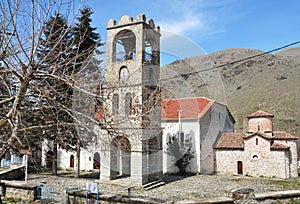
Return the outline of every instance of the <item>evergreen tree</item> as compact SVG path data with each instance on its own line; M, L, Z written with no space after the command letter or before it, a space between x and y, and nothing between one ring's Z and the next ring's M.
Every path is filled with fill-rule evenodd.
M74 43L76 52L75 52L78 56L77 58L76 65L80 65L86 60L90 57L92 57L93 52L95 51L98 46L101 46L100 39L101 41L100 36L99 34L95 32L96 28L92 27L91 24L92 21L91 16L93 13L91 9L87 7L81 10L80 11L81 15L77 18L78 22L75 26L73 30L74 39Z
M57 13L49 19L49 21L45 22L43 29L43 37L40 41L39 51L38 54L39 58L43 63L41 64L45 66L43 68L47 72L57 73L63 74L67 69L65 61L71 56L72 46L71 47L72 38L72 34L65 18L63 18L61 14Z
M38 54L39 60L42 61L41 71L45 73L54 74L59 76L62 78L66 78L71 72L71 65L68 61L72 55L72 34L66 20L58 13L53 16L44 24L43 31L43 38L39 41L41 42L39 47ZM73 121L68 111L72 106L72 89L64 82L60 80L50 78L38 82L44 92L46 97L41 105L40 113L39 115L44 117L48 122L51 121L51 123L58 124L62 122L71 124ZM66 147L66 140L70 144L70 139L74 137L74 133L73 126L66 126L64 127L54 128L47 131L48 139L53 140L53 167L52 165L53 174L57 174L56 152L57 146Z
M89 89L93 92L99 87L90 86L90 84L98 84L97 81L99 82L98 74L94 75L93 73L98 73L100 61L93 57L97 47L101 46L100 39L100 35L94 31L97 29L91 26L92 21L91 16L93 13L90 8L87 7L79 11L82 14L77 18L78 22L76 24L73 29L73 36L74 52L71 54L76 55L73 67L75 68L72 72L76 73L80 71L80 75L79 78L84 79L88 78L90 80L81 80L88 82ZM75 177L78 178L80 170L80 146L82 142L80 137L77 137L76 150L77 163L76 166L76 173ZM92 118L95 114L95 110L92 110L88 107L83 107L77 105L77 109L86 110L85 115L90 115ZM96 100L83 93L81 93L81 98L85 98L85 100ZM81 118L81 122L85 120L84 118ZM84 136L83 132L80 136ZM95 80L93 78L96 76ZM83 83L82 85L86 87ZM89 83L93 81L93 83ZM85 125L88 126L88 124Z

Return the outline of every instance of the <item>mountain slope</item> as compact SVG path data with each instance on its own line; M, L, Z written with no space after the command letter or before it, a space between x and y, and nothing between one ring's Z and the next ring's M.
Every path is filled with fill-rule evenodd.
M245 130L247 122L246 116L259 109L262 109L275 115L274 120L274 130L284 130L296 136L300 137L300 48L290 48L274 54L265 54L259 50L249 49L229 49L206 55L199 56L177 61L161 68L162 88L162 94L163 98L171 98L196 97L205 96L227 104L236 121L236 131ZM243 61L238 61L253 56L262 55Z

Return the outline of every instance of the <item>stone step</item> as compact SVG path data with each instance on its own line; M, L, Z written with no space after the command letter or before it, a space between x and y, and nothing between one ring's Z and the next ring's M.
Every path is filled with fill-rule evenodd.
M150 190L161 186L165 185L165 182L161 181L158 182L152 185L148 186L143 189L147 190Z
M159 183L161 180L156 180L151 182L150 182L143 185L142 184L142 188L146 188L152 185Z

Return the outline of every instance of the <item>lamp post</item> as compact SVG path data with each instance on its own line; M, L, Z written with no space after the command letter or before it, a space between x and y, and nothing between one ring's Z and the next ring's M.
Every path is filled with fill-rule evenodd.
M178 114L178 141L180 141L181 129L181 116L182 110L178 109L180 110L177 110Z

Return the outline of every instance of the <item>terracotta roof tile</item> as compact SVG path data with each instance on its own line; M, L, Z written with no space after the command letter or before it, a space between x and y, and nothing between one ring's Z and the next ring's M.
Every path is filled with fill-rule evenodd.
M244 134L242 133L223 133L220 138L215 147L217 149L244 149L244 139L243 141Z
M178 119L178 110L181 110L181 118L192 119L196 118L200 118L204 116L206 112L207 112L214 102L211 100L207 98L203 97L199 98L191 98L173 99L163 100L162 102L161 111L161 115L162 119Z
M275 131L273 132L274 134L274 139L278 139L279 140L284 139L282 140L286 139L297 140L298 138L292 135L287 133L284 131Z
M277 143L276 142L272 144L270 148L272 150L285 150L289 148L290 148L290 147L283 144Z
M260 132L256 132L251 134L246 134L242 137L245 139L251 138L252 137L256 135L258 135L266 139L272 139L273 137L272 136L265 133Z
M99 120L97 121L102 121L104 114L104 108L99 106L96 108L96 110L95 117Z
M266 112L262 110L259 110L247 116L247 118L262 117L274 117L274 115Z

